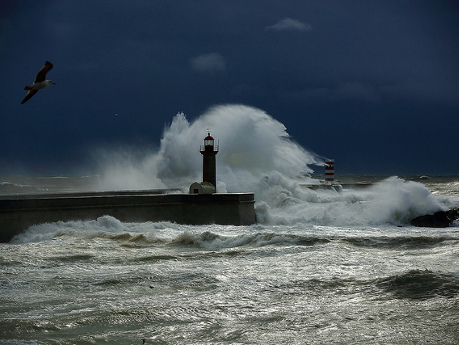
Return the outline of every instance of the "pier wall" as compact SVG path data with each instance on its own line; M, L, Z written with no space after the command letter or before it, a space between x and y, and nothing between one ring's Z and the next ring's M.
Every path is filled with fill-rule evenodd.
M14 196L0 197L0 242L6 242L32 225L50 222L77 220L92 220L105 215L110 215L124 222L169 221L184 224L198 225L204 224L243 225L255 224L256 220L254 208L254 193L194 194L156 194L147 192L117 193L106 193L89 193Z

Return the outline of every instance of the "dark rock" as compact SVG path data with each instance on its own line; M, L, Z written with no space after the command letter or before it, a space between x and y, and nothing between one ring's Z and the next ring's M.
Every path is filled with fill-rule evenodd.
M442 228L451 226L454 220L459 219L459 208L455 208L445 211L439 211L431 215L425 215L417 217L411 220L410 224L414 226L421 227L427 227Z

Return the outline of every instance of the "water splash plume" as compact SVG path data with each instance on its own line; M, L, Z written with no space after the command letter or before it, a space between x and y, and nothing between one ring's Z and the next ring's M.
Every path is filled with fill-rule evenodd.
M220 142L220 151L217 157L217 190L234 192L253 191L258 182L268 174L277 173L290 178L306 175L314 171L308 166L312 164L323 165L322 160L316 155L307 151L291 139L284 125L262 110L242 105L221 105L212 108L192 122L188 121L184 113L178 113L165 129L157 152L150 152L140 157L130 149L98 156L102 168L100 189L138 189L161 188L178 188L187 189L193 182L202 180L202 158L198 151L207 130L211 130L212 136Z

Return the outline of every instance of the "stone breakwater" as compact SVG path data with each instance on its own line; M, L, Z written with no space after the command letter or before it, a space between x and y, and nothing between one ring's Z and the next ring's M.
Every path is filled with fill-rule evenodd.
M0 197L0 242L8 242L11 238L35 224L60 221L79 220L91 220L108 214L124 222L169 221L181 224L199 225L203 224L248 225L256 223L253 193L223 193L202 195L196 194L160 194L150 191L137 191L135 192L111 192L89 193L55 194L8 196Z

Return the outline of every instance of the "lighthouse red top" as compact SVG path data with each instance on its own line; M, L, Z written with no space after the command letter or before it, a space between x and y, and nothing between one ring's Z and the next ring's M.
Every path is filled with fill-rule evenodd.
M210 134L210 133L209 131L207 137L204 138L204 146L214 146L214 139Z
M204 151L208 152L209 151L216 152L214 153L218 152L218 143L215 147L214 143L214 139L210 134L210 132L208 132L208 134L204 139L204 147L201 147L200 151L202 152Z
M204 138L204 140L214 140L214 139L210 134L210 133L209 131L207 137Z

